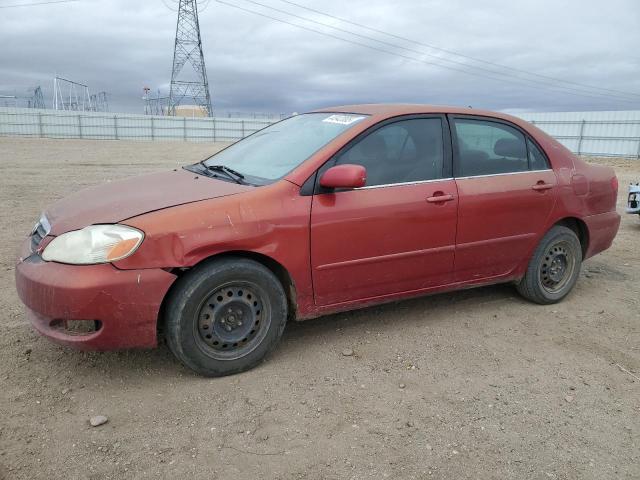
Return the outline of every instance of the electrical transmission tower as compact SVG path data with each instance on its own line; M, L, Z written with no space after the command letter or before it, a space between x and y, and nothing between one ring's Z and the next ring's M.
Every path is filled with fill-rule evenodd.
M144 96L141 98L145 101L144 108L144 115L151 115L162 116L167 115L168 107L169 96L161 96L159 89L155 97L150 95L150 87L144 87Z
M93 110L88 87L89 86L57 76L54 79L54 94L53 109L58 110L85 111Z
M169 100L169 115L176 115L176 106L182 104L186 98L202 110L206 116L212 116L212 107L202 47L198 16L197 0L179 0L178 9L178 14ZM192 69L185 69L186 64L190 65Z
M28 108L42 109L46 108L45 105L42 91L40 85L32 89L32 96L27 99L27 104Z
M108 105L108 100L107 96L108 96L107 92L103 91L96 94L90 94L90 99L91 107L92 111L101 112L109 112Z

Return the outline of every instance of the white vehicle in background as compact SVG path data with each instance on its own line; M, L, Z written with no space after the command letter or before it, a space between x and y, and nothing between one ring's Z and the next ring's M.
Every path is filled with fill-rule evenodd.
M633 214L640 214L640 183L632 184L629 187L628 204L626 209L626 213Z

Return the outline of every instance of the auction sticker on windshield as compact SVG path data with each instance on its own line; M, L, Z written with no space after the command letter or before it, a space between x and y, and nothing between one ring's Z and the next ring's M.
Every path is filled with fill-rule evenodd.
M345 125L349 125L365 118L364 116L353 115L345 114L335 114L330 116L323 120L323 122L330 123Z

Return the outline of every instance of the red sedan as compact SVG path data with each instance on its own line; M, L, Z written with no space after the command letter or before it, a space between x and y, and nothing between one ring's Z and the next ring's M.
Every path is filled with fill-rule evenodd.
M564 299L576 283L582 261L610 247L621 221L616 209L618 182L612 168L586 164L553 139L525 121L502 114L468 109L417 105L353 105L297 115L259 131L199 163L173 171L142 176L81 191L49 207L25 242L16 269L16 287L36 330L55 341L80 348L104 350L155 346L161 334L177 358L196 372L211 376L231 374L256 366L275 346L288 322L409 297L488 284L512 282L525 298L544 305Z

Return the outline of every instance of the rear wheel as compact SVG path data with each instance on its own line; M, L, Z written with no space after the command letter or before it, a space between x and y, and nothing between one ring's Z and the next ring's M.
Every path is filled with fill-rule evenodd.
M573 288L578 278L582 259L582 249L578 238L572 230L563 226L555 226L544 236L535 251L529 264L525 275L517 287L520 294L531 301L541 304L551 304L562 300Z
M283 288L276 276L261 264L248 259L229 257L208 262L191 270L178 280L168 299L166 311L166 322L167 342L174 355L184 364L196 372L206 376L221 376L241 372L254 367L275 347L283 332L287 317L287 302Z

